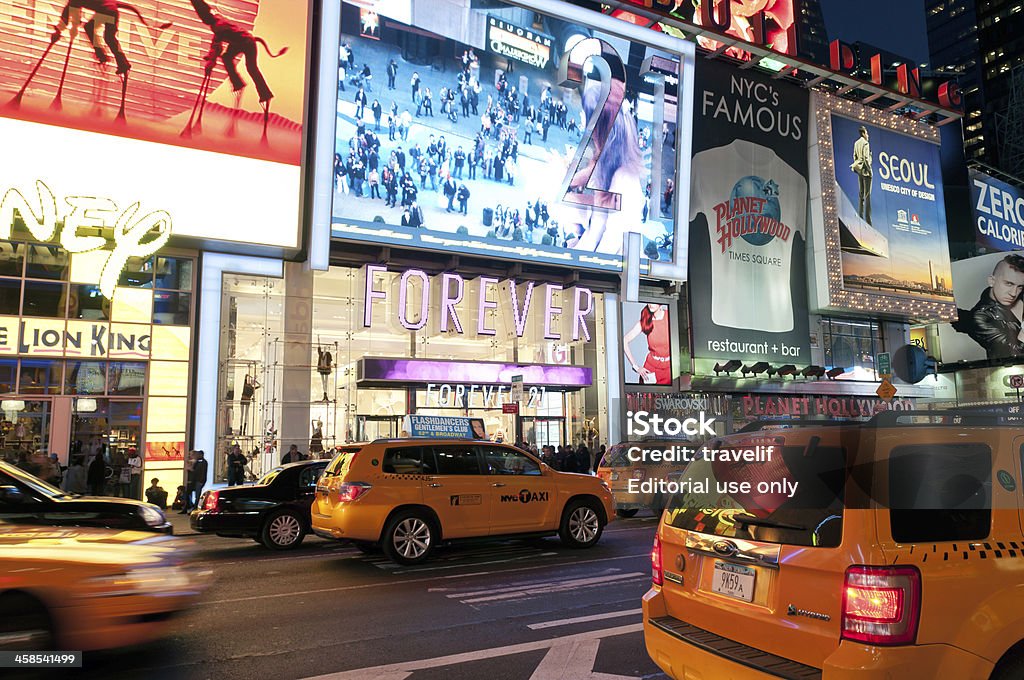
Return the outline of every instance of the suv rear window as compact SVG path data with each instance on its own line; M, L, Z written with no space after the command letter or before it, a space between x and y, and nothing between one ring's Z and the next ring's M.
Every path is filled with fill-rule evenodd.
M668 504L665 522L677 528L726 537L802 546L837 547L841 542L844 507L847 456L844 447L820 445L818 437L811 437L808 446L787 445L781 436L768 439L773 447L772 461L760 462L711 461L702 456L689 465L684 473L677 478L681 488ZM798 484L793 495L768 490L763 493L757 491L758 484L775 484L780 488L784 481ZM745 493L727 486L745 482L751 483L752 492ZM733 442L721 444L720 448L739 449L748 447L747 443ZM719 441L708 445L718 449ZM761 437L758 441L763 444L767 438Z
M992 481L992 453L985 444L930 444L901 446L892 450L889 460L889 501L892 536L895 541L905 543L977 540L988 537L991 525Z

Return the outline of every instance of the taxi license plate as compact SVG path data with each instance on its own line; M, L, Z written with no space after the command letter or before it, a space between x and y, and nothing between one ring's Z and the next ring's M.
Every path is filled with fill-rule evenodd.
M756 573L753 568L717 560L714 564L712 587L712 591L721 594L748 602L753 600Z

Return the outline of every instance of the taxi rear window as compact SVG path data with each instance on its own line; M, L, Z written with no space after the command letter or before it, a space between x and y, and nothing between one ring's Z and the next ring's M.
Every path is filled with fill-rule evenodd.
M817 437L812 437L806 446L779 444L769 462L743 462L712 460L702 456L689 465L684 473L677 478L678 486L667 507L665 522L677 528L726 537L811 547L837 547L841 542L848 455L843 447L822 445ZM741 490L740 485L750 483L750 491Z
M341 475L347 471L347 467L361 449L361 447L349 447L341 449L324 471L324 477L331 477Z

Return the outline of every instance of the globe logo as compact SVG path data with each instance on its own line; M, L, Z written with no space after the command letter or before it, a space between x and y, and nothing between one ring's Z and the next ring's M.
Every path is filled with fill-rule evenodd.
M734 185L730 195L730 201L732 205L742 204L742 200L738 203L735 199L750 198L766 199L762 202L758 202L761 206L760 212L738 213L733 217L743 223L745 217L749 217L749 224L766 224L759 218L770 218L767 224L776 224L781 222L781 206L778 198L779 192L777 183L773 180L766 180L757 176L745 176ZM741 234L742 238L752 245L757 246L763 246L769 243L774 239L776 234L770 229L767 234L759 230L749 233Z

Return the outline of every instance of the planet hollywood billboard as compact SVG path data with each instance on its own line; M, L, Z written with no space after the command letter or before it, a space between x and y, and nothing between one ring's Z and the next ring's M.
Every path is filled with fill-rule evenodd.
M700 60L697 66L690 196L689 264L694 358L809 363L809 336L806 298L805 241L808 186L807 139L808 92L801 88L711 60Z

